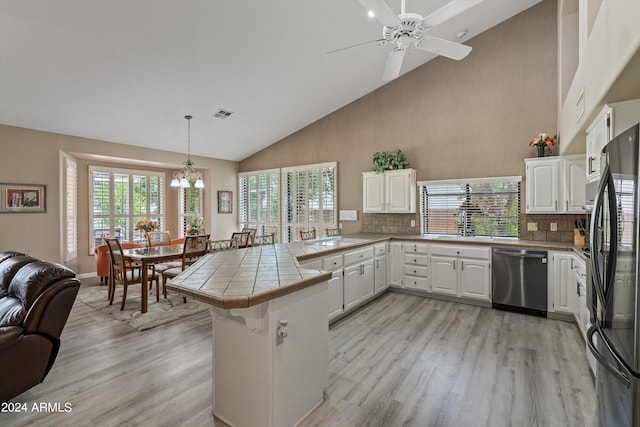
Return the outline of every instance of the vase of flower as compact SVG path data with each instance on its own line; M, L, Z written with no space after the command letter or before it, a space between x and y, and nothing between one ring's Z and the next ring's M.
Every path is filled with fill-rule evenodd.
M535 147L537 150L537 157L545 157L545 151L546 147L550 147L553 146L558 145L557 136L551 137L544 133L540 133L536 138L532 139L529 143L530 147Z

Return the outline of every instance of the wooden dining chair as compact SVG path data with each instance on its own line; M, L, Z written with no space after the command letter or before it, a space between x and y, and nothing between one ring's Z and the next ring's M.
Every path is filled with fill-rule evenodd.
M170 268L162 272L162 288L165 299L167 295L166 284L167 279L175 277L203 256L209 252L209 240L210 234L205 235L191 236L186 236L183 247L182 263L180 267ZM186 302L186 298L184 296L182 301Z
M238 249L238 239L226 239L224 240L209 240L209 249L211 252L216 251L230 249Z
M147 242L149 247L156 246L166 246L171 245L171 235L169 231L152 231L146 233Z
M240 248L244 248L248 246L250 239L250 232L244 231L246 232L233 232L231 238L232 239L236 239L238 242L238 247Z
M316 230L314 229L307 231L300 230L300 236L301 240L306 240L315 239L316 237Z
M115 294L115 288L118 284L123 286L123 295L120 310L122 311L125 305L128 286L134 284L142 284L142 268L140 264L134 262L130 262L125 259L122 247L118 238L103 238L107 246L109 251L111 263L108 294L109 298L109 305L112 305ZM152 264L148 270L148 279L151 284L155 279L156 285L156 299L159 300L159 277Z
M274 234L272 233L270 234L255 236L253 244L255 246L272 245L275 243L274 240Z
M258 229L254 228L243 227L241 231L242 232L249 232L249 236L247 242L247 246L252 246L256 235L257 230Z
M326 228L325 233L327 237L339 236L339 229L335 228L336 229L327 229Z

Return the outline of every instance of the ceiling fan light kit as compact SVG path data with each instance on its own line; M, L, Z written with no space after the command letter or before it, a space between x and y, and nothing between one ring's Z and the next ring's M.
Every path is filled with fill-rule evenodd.
M382 39L367 42L329 52L329 54L375 42L379 46L392 43L393 48L388 57L383 76L383 80L387 81L395 79L399 76L405 53L412 44L418 49L457 60L461 60L469 54L472 48L463 44L427 35L431 29L476 5L483 0L453 0L425 17L415 13L405 13L405 0L402 0L401 12L398 16L384 0L358 0L367 9L369 17L375 17L383 26ZM457 37L461 38L467 35L467 30L458 32Z

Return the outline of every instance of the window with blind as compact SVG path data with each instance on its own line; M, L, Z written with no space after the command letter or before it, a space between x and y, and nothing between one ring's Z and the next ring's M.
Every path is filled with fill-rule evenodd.
M257 228L257 235L273 233L276 242L288 242L300 239L300 231L315 229L318 237L322 237L324 230L337 228L337 202L336 179L337 163L327 163L239 174L239 227Z
M285 198L285 203L283 207L284 225L285 232L283 236L285 242L300 240L300 231L307 231L315 229L318 237L323 237L323 230L337 228L336 162L323 164L309 165L299 167L282 169L283 188L282 192Z
M203 207L203 190L200 188L195 188L193 185L188 188L179 187L179 214L178 212L179 221L178 227L179 231L179 237L185 237L187 228L190 228L189 224L191 219L197 217L202 217Z
M239 186L238 190L239 216L239 224L241 228L256 228L256 235L274 234L274 241L279 242L281 237L280 228L280 169L270 170L246 173L239 173L238 178Z
M144 231L135 230L135 224L141 220L154 221L158 223L160 230L164 229L164 177L162 173L143 171L137 171L91 166L89 166L89 198L91 205L89 227L90 244L89 249L92 255L94 247L103 243L103 237L118 237L121 241L141 243L145 240Z
M618 242L622 245L632 245L634 241L634 236L635 232L634 227L635 195L636 184L635 179L624 179L615 177L614 180L614 187L616 190L616 198L618 217Z
M520 233L519 211L520 212L521 177L505 177L436 181L426 181L417 183L421 188L421 229L423 233L446 234L472 236L519 237Z
M65 262L77 257L78 237L78 223L77 218L78 202L77 179L77 161L65 155L63 157L63 164L64 170L63 183L66 193L64 208L64 217L65 225L63 229L63 234L64 250L63 259Z

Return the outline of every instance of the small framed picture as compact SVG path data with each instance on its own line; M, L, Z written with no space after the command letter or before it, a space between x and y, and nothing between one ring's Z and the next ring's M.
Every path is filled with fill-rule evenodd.
M233 191L218 191L218 213L228 214L232 214L233 200Z
M2 198L0 205L0 213L42 213L46 212L46 185L26 184L0 183L0 194Z

